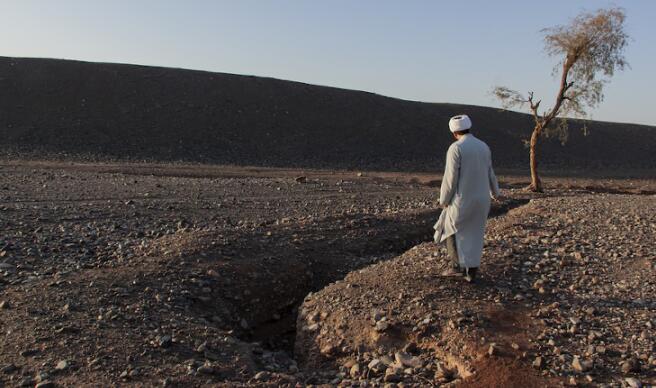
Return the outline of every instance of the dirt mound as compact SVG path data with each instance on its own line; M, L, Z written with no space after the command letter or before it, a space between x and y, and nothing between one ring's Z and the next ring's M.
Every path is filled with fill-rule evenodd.
M562 384L625 384L654 383L656 364L653 353L655 341L652 331L656 318L654 242L654 196L600 195L568 195L535 199L529 204L491 221L487 237L481 278L477 284L468 284L461 279L439 276L449 263L442 248L429 243L417 246L397 258L351 273L341 281L307 297L300 311L297 324L296 354L303 367L339 371L351 381L398 382L421 385L456 381L465 386L558 386Z
M451 141L445 129L450 116L465 112L473 118L479 136L492 147L496 166L512 168L527 166L527 152L522 143L532 125L527 115L476 106L424 103L400 100L364 92L317 86L268 78L166 68L44 59L0 58L0 156L7 158L26 157L88 160L183 161L242 165L393 170L433 170L443 162L444 153ZM564 169L636 169L655 168L656 129L647 126L598 122L589 122L590 135L585 138L577 128L581 123L573 123L570 141L563 147L555 138L545 142L542 155L543 166Z

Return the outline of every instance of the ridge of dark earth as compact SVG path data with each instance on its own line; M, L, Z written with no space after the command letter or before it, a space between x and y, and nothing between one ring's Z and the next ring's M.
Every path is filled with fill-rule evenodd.
M447 128L448 117L465 112L473 118L477 135L491 146L495 165L500 168L526 168L528 153L523 143L532 127L529 115L480 106L407 101L364 92L261 77L157 67L50 59L0 57L0 158L93 161L125 161L181 162L278 167L411 171L433 171L443 163L443 155L451 141ZM581 121L571 121L570 137L564 146L556 138L546 139L540 149L541 167L563 171L652 171L656 166L656 129L652 126L591 121L587 122L588 136L583 136Z

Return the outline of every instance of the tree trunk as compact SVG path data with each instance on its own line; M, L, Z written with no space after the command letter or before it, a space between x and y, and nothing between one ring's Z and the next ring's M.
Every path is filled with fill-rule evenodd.
M531 183L528 189L534 192L542 192L543 190L541 181L538 174L537 168L538 164L537 159L537 149L538 141L540 133L540 127L536 126L533 131L531 136L530 143L530 161Z

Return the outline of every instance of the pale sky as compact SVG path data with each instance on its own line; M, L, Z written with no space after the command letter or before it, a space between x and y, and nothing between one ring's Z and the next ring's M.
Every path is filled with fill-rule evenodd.
M633 38L625 54L632 68L615 76L605 90L606 99L590 116L594 119L656 125L656 110L650 93L656 89L654 73L656 66L656 0L632 0L612 2L600 0L501 1L337 0L333 1L289 0L178 1L158 0L0 0L0 56L61 58L175 67L271 77L373 92L388 96L412 100L500 106L489 93L494 85L503 85L522 91L534 90L545 106L553 99L558 84L550 73L555 61L543 54L540 29L564 23L581 11L616 5L624 7L627 14L626 30Z

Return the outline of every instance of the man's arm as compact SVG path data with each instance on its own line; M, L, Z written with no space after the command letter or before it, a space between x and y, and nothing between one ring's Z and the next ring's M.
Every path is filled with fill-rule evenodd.
M460 154L458 148L455 146L451 146L447 153L445 170L442 181L440 193L440 207L445 207L449 205L456 191L459 177L460 161Z
M500 192L497 179L492 166L491 155L490 153L489 163L488 174L490 190L491 197L495 199L499 199L501 195Z

